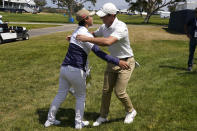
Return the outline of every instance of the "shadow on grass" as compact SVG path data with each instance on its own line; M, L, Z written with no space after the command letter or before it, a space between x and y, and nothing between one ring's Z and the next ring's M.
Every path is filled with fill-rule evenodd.
M4 42L0 44L0 46L5 44L12 43L19 41L23 41L21 40L8 40L4 41Z
M171 34L182 35L184 34L179 32L178 32L171 30L170 31L168 27L166 27L162 28L162 29Z
M70 127L74 128L75 110L71 108L66 109L62 108L59 108L59 109L56 115L57 120L60 120L61 122L62 123L59 125L57 126L62 127ZM37 109L37 113L39 116L39 123L43 125L44 125L45 121L46 121L49 108L40 108L42 109ZM98 118L99 114L95 112L85 112L84 114L84 118L89 121L96 120Z
M168 68L172 69L179 70L187 71L187 68L182 67L178 67L166 65L160 65L159 68Z
M123 116L122 118L118 118L109 120L107 123L111 123L115 122L124 121L125 118Z
M188 70L187 72L179 73L176 74L179 75L197 75L197 71L191 71L189 72Z
M185 71L186 72L178 73L176 74L178 75L196 75L197 73L197 71L187 71L187 68L180 67L176 67L167 65L160 65L159 68L168 68L172 69Z

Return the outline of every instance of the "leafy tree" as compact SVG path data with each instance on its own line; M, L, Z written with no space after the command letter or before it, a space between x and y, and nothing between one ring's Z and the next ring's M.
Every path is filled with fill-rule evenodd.
M174 12L176 9L177 3L173 4L168 5L168 11L170 12Z
M135 8L139 7L137 8L143 8L143 10L147 12L147 15L144 20L145 23L149 23L150 17L159 10L164 7L170 5L172 5L178 2L183 2L187 0L136 0L135 4L136 3L140 3L136 5L138 6L136 7ZM134 2L133 1L135 0L124 0L129 3L130 3L131 8L132 8L134 7L132 7Z
M35 2L37 6L42 7L43 7L47 4L46 0L34 0L34 2Z
M86 2L91 2L95 7L96 0L52 0L53 4L57 4L59 9L59 7L60 7L64 8L62 7L66 7L68 9L69 17L70 18L72 18L72 14L74 10L75 12L84 7L83 4Z
M131 2L130 5L131 5L129 9L133 11L137 11L141 13L140 14L142 17L142 12L146 10L146 4L147 4L145 0L139 0L135 2ZM126 0L127 2L130 0Z

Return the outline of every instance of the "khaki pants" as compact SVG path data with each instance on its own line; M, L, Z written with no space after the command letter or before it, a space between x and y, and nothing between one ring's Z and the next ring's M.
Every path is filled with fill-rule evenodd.
M133 57L126 59L130 67L131 68L127 70L123 70L118 66L108 63L105 73L104 77L104 81L103 90L101 107L100 111L101 117L106 118L109 112L109 108L110 104L111 96L113 90L113 88L115 93L118 98L122 103L124 105L126 113L127 112L132 112L133 108L133 106L129 97L127 93L126 92L126 88L131 75L135 67L135 61Z

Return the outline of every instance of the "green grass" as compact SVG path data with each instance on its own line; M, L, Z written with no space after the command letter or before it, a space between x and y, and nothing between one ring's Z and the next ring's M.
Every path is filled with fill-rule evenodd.
M145 16L141 17L140 15L129 15L131 16L127 15L118 15L118 18L123 21L127 24L135 24L140 25L145 24L144 22ZM161 16L157 15L152 15L154 16L151 16L149 23L149 25L168 25L169 21L169 19L163 19L159 17Z
M133 123L128 125L122 124L125 116L124 108L114 94L112 96L109 117L110 122L99 127L94 127L90 126L82 130L129 131L133 130L138 131L147 131L151 130L160 131L179 131L184 130L193 131L197 131L197 88L197 66L194 64L194 72L187 72L186 67L188 51L188 41L184 40L146 40L144 41L136 40L136 42L131 44L134 51L136 60L141 64L141 67L135 69L129 82L127 90L134 106L138 113ZM53 99L57 92L60 66L65 56L69 43L65 40L65 36L71 33L58 33L56 34L39 37L35 37L27 41L21 41L0 45L0 122L0 130L47 130L51 131L68 130L74 130L74 114L75 102L74 97L69 94L66 100L62 105L56 117L63 122L60 126L53 126L46 129L42 126L46 119L49 107ZM100 105L104 72L106 63L91 53L89 57L92 68L92 75L91 86L87 88L87 95L85 113L85 119L90 121L91 125L98 116ZM128 31L132 31L133 26L130 26ZM106 51L106 47L101 49ZM195 57L195 63L197 59Z
M41 13L42 14L20 14L10 13L0 12L0 16L1 14L3 17L3 21L14 22L41 22L58 23L69 23L68 20L69 20L68 15L65 16L62 14L49 13L45 14ZM131 15L117 14L118 18L128 24L145 24L143 23L144 19L144 16L142 17L138 15ZM168 25L169 19L162 19L158 16L160 15L153 15L150 20L150 23L148 24L159 25ZM102 24L102 22L99 17L95 15L94 18L94 23L97 24ZM75 23L77 23L76 19L75 18ZM74 16L73 16L74 18L76 17Z
M40 24L9 24L9 26L20 26L25 27L29 30L32 29L36 29L45 28L52 27L61 26L59 25L54 25Z
M63 14L50 13L46 14L32 14L28 13L20 14L10 13L0 12L0 15L4 16L3 17L3 21L12 22L43 22L58 23L67 23L68 21L68 16L64 17Z

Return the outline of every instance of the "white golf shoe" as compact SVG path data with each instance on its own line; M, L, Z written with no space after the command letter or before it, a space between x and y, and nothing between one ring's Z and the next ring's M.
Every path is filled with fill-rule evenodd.
M133 122L134 119L137 114L136 110L131 111L133 112L128 112L125 118L124 122L125 124L129 124Z
M53 121L55 122L49 122L51 121L47 120L44 125L46 127L48 127L52 125L59 125L61 122L57 120Z
M99 117L93 124L93 126L98 126L102 124L103 123L107 122L109 120L106 118Z
M75 129L82 129L84 127L89 125L89 121L82 121L82 124L77 124L75 125Z

